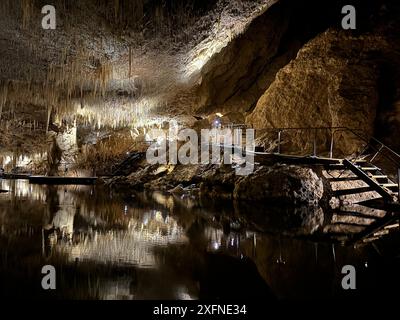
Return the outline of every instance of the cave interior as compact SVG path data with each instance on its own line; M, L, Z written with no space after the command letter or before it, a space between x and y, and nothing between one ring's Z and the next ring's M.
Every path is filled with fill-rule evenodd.
M350 299L386 293L400 284L399 266L400 154L400 3L396 0L84 0L1 0L0 9L0 245L2 253L0 296L81 299L177 299L253 297L257 299L338 298ZM39 289L40 270L45 261L64 270L58 292ZM357 290L343 290L341 269L346 265L357 266ZM344 21L354 21L354 27L345 28Z

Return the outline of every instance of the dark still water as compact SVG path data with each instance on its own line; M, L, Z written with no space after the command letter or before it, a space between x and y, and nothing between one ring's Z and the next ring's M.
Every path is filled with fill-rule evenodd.
M288 299L368 297L390 295L392 289L399 287L399 271L400 237L396 232L375 241L360 245L346 246L326 240L317 240L314 233L325 224L326 214L320 209L294 208L272 208L249 205L240 207L236 204L195 200L188 196L172 196L159 193L118 195L100 187L86 186L45 186L31 185L26 180L0 180L0 188L9 192L0 194L0 296L40 299L174 299L229 298ZM41 268L49 264L56 268L57 290L43 290ZM349 264L355 266L357 290L342 290L342 267Z

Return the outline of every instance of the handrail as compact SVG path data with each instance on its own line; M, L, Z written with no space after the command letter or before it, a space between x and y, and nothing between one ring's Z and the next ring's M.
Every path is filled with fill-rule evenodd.
M355 132L354 130L349 128L345 128L345 130L349 131L360 139L364 141L366 144L377 152L373 158L377 158L375 157L384 149L388 150L388 151L398 159L397 161L391 157L383 156L398 166L400 166L400 155L392 149L379 140L374 137L371 137L368 141L368 139ZM371 145L371 140L376 142L377 143L381 146L379 149L374 147L375 146Z
M286 131L295 130L314 130L314 145L313 154L316 158L317 154L317 130L331 130L330 158L333 158L333 146L336 132L344 131L349 132L355 136L366 144L363 150L354 158L357 159L369 148L373 149L376 152L371 159L370 162L371 163L381 154L388 160L396 166L397 175L398 191L398 200L400 203L400 154L395 151L391 148L386 145L382 142L374 137L367 138L357 132L363 131L360 129L353 129L346 127L311 127L305 128L300 127L286 128L270 128L258 129L261 130L272 130L278 133L278 155L281 151L281 136L282 132ZM381 152L384 150L389 150L390 156ZM378 144L379 146L377 149L373 144L373 142Z
M382 151L382 148L388 150L396 158L396 160L391 157L383 156L398 166L400 166L400 155L391 148L386 145L374 137L372 137L369 139L356 132L358 131L361 132L364 130L358 129L354 129L346 127L341 127L292 127L270 128L263 128L257 130L267 130L271 131L278 132L278 152L280 149L281 133L285 131L311 131L326 130L330 130L332 136L331 141L330 156L333 157L333 145L334 137L336 133L342 131L346 131L351 133L364 142L370 147L379 153ZM381 150L378 149L371 145L371 140L375 142L381 146ZM316 141L314 141L314 155L316 155L315 145Z

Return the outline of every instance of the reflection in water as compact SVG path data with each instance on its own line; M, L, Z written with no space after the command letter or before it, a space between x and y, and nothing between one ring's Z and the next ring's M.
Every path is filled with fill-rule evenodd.
M273 295L279 298L335 297L368 294L379 287L398 284L398 253L399 236L395 233L391 238L355 247L346 247L324 242L312 242L306 238L324 223L324 214L320 208L309 210L308 215L304 208L272 210L271 208L239 207L230 203L205 203L187 196L174 196L157 193L140 193L126 197L92 186L37 186L23 180L0 180L0 188L10 192L0 195L1 296L90 299L183 299L233 297L253 297L271 299ZM357 267L358 290L355 294L341 290L341 266L351 264ZM41 266L52 263L58 271L56 292L45 292L40 288Z
M130 218L126 230L121 230L117 231L113 230L102 232L95 231L88 234L80 234L77 241L72 244L56 246L56 249L62 250L72 260L88 260L100 263L114 262L115 261L137 265L141 267L156 267L157 263L156 258L151 249L156 246L166 246L172 244L176 244L183 243L187 241L182 228L178 226L176 221L170 217L163 218L160 211L154 211L152 212L145 212L142 219Z
M46 202L46 190L41 187L37 185L31 185L28 180L8 180L0 179L0 189L3 190L8 191L8 194L16 198L28 198L31 200L36 200L42 202Z

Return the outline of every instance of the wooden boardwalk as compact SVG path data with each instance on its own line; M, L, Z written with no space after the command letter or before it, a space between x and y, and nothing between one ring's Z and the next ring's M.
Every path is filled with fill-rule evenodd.
M57 176L53 177L47 176L29 176L29 182L32 184L56 185L92 185L96 183L97 177L61 177Z

